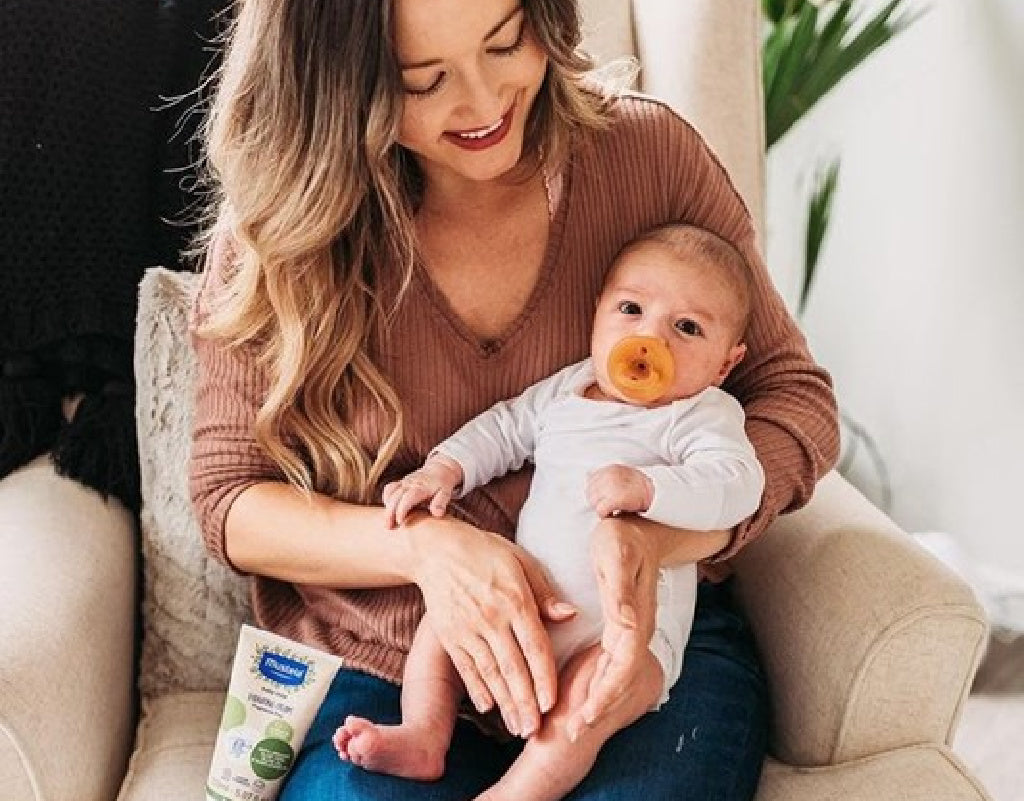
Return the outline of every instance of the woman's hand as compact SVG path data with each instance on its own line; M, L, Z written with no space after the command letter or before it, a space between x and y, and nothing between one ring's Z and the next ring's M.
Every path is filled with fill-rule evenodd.
M596 720L628 702L628 695L642 667L654 629L658 571L661 560L662 543L643 529L636 517L626 515L601 519L593 533L591 553L601 597L605 624L601 643L603 652L591 681L586 701L568 724L569 735L574 741L586 726L593 725Z
M540 620L562 621L576 613L570 605L558 601L541 565L521 548L497 535L448 518L441 520L421 519L421 525L409 527L417 568L413 579L424 595L427 620L455 665L477 710L485 712L496 703L511 734L527 737L539 728L541 714L548 712L557 698L557 675L550 639Z

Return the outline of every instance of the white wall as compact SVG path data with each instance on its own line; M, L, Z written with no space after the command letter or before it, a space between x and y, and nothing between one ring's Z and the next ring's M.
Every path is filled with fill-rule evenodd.
M830 228L804 322L814 353L834 374L841 406L868 428L879 444L891 473L894 503L890 514L909 531L948 531L972 558L1024 574L1024 2L1020 0L930 0L930 11L844 83L775 148L769 160L768 259L787 298L795 299L805 211L803 185L816 164L831 154L842 154L842 170ZM871 497L878 498L873 476L861 460L853 477Z

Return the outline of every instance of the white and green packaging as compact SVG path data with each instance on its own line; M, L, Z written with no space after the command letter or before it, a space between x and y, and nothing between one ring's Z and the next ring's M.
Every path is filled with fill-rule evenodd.
M342 662L340 658L248 625L242 625L228 690L206 787L206 801L274 801L285 776L291 768L315 716Z

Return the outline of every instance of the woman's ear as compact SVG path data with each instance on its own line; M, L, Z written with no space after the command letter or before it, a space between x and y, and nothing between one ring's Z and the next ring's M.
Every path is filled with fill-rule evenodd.
M741 342L731 347L721 367L715 384L720 387L733 368L740 363L747 353L747 348L745 343Z

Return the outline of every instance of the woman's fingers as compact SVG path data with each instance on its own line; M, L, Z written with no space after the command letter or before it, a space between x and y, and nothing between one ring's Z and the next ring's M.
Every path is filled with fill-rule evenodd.
M607 656L607 662L595 677L586 701L580 709L580 718L590 726L626 697L642 663L642 659L653 631L656 600L657 560L644 539L637 537L643 533L626 518L613 518L599 523L594 533L592 555L605 621L602 637L602 648Z
M476 710L482 714L491 709L494 704L494 700L488 689L486 684L482 679L470 654L461 648L454 647L447 651L466 688L467 693Z
M470 643L468 649L476 670L490 695L499 708L506 726L511 734L518 735L521 731L517 708L505 677L489 642L478 637L474 642Z
M550 639L543 625L536 616L524 616L513 621L513 632L524 656L532 683L537 706L541 715L549 712L557 700L557 671L550 644Z
M575 607L559 598L554 589L544 569L536 559L520 547L516 545L516 554L530 588L535 605L530 607L531 611L535 612L537 617L553 622L561 622L570 618L576 614Z
M606 621L614 621L622 625L636 625L635 607L638 588L639 566L631 556L630 549L621 546L613 549L607 548L598 550L595 554L595 568L599 592Z
M589 725L584 719L583 710L587 700L596 696L597 690L606 675L609 658L607 652L601 650L594 670L587 683L587 690L584 699L584 704L580 706L568 720L566 728L570 741L575 742Z
M540 727L541 708L550 709L557 695L557 672L549 638L540 618L537 601L542 600L545 617L556 621L574 615L572 606L558 603L542 570L519 548L498 535L458 523L439 529L450 536L432 536L421 550L421 567L415 579L424 596L428 618L459 671L474 702L483 697L482 686L501 712L509 731L524 736ZM461 651L472 666L454 657ZM398 501L395 513L401 513L405 501Z
M527 661L521 649L521 645L510 630L502 632L497 632L488 643L495 658L501 679L500 685L507 689L509 696L508 715L504 704L499 703L506 720L513 719L516 728L509 731L524 738L532 735L540 726L540 717L537 695Z
M519 610L520 614L513 621L513 631L521 647L531 674L537 702L542 712L548 712L557 700L558 675L550 638L540 618L555 623L567 621L577 613L575 607L559 598L540 563L520 548L517 552L535 603L526 608Z
M639 665L639 657L647 646L639 641L640 636L635 628L622 630L615 639L612 652L605 650L606 662L591 688L586 701L580 711L583 721L588 725L592 725L605 714L628 693Z

